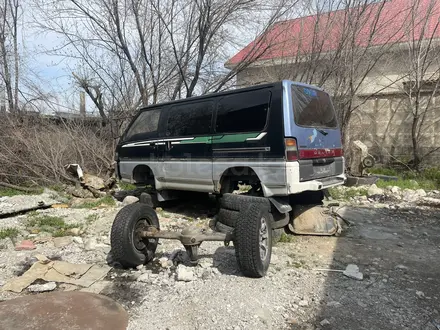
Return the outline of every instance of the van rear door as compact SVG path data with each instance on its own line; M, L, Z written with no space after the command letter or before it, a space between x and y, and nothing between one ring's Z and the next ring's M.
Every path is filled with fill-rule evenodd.
M336 176L344 173L344 163L340 131L337 121L336 114L329 95L325 92L317 88L310 86L296 83L292 83L289 89L290 105L289 110L291 113L289 126L287 138L295 138L298 151L297 155L300 166L300 181L305 181Z

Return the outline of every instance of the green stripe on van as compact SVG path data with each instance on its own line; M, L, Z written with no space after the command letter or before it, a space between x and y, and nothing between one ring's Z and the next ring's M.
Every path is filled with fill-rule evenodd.
M191 140L186 140L180 141L180 144L207 143L205 144L222 143L244 142L249 138L256 138L260 133L241 133L237 134L218 135L202 137L197 137Z

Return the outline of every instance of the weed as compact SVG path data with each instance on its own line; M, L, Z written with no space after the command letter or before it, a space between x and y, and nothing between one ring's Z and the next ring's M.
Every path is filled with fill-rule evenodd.
M118 182L118 186L123 190L135 190L137 188L136 185L129 183L124 182L120 181L122 182Z
M39 213L35 210L28 212L27 215L29 217L33 217L38 216Z
M43 215L41 216L31 218L28 222L29 227L40 227L44 226L55 227L63 227L65 224L64 220L60 217L59 217Z
M87 216L86 219L87 224L90 224L94 222L98 219L99 216L96 214L91 214Z
M363 188L350 188L342 190L343 189L334 188L330 188L329 191L333 199L340 200L344 200L349 199L353 197L360 196L365 196L368 194L368 190Z
M397 176L398 174L398 173L395 169L383 167L374 167L368 170L368 172L372 174L384 175L391 176Z
M1 230L0 231L0 239L9 238L13 238L17 237L19 233L18 229L14 228L6 228Z
M295 239L296 239L294 235L289 235L285 233L282 233L279 240L280 243L290 243L295 241Z
M382 167L378 168L373 168L369 170L370 173L375 174L389 175L398 177L398 181L385 181L379 180L376 186L383 188L387 186L397 186L403 189L417 189L421 188L426 190L439 189L440 187L440 168L437 167L427 168L419 172L411 171L408 170L399 172L391 168Z
M436 188L436 186L434 182L429 180L424 179L416 180L418 181L411 179L400 179L396 181L392 181L378 180L375 184L380 188L385 188L388 186L396 186L402 189L419 189L432 190Z
M65 236L70 234L68 230L74 228L79 228L82 226L79 224L66 224L64 220L60 217L41 215L43 216L31 217L28 221L27 227L33 231L43 229L48 232L49 232L55 237Z
M43 190L42 188L39 192L27 192L5 187L0 187L0 197L10 197L18 195L35 195L40 194L44 191Z
M110 196L106 196L104 197L99 199L95 201L86 202L75 207L80 208L84 208L89 209L96 208L102 206L115 206L116 204L115 200Z

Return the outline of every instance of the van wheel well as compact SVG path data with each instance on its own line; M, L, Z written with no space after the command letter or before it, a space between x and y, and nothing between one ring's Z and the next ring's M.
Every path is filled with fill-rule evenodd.
M263 192L261 186L261 182L258 176L252 168L248 167L234 167L226 170L223 174L220 180L220 193L223 194L227 193L231 193L235 190L239 190L238 184L247 185L251 186L251 188L248 192L250 195L263 196Z
M144 185L151 185L153 188L155 184L154 176L153 172L149 166L145 165L139 165L134 168L132 176L133 180L135 184Z

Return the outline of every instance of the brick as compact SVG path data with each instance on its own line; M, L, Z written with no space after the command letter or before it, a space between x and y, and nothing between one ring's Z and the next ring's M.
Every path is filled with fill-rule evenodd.
M24 240L15 246L15 250L19 251L26 250L32 250L36 249L36 247L32 241L26 240Z

